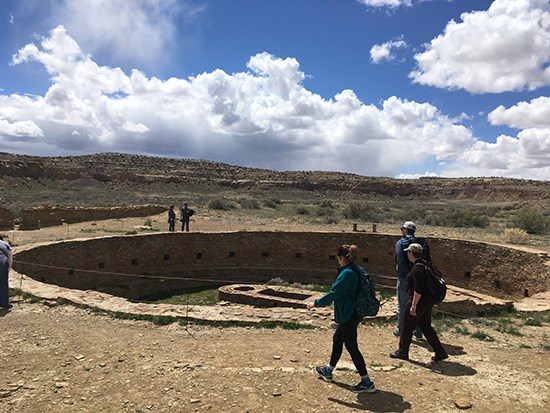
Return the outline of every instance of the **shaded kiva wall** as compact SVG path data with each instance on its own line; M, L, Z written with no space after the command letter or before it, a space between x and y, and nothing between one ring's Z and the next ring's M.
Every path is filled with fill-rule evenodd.
M62 207L44 206L29 208L22 211L22 220L21 229L36 229L44 227L60 225L64 222L69 224L80 222L121 218L136 217L155 215L167 210L165 206L146 205L142 206L119 207L103 208Z
M78 241L68 241L37 247L17 253L14 260L14 269L41 281L79 289L93 289L130 298L135 298L199 285L245 283L249 282L262 283L276 277L292 282L329 284L335 279L337 263L335 252L339 245L352 242L360 248L360 260L379 285L395 286L394 253L396 237L387 235L358 233L232 232L228 233L170 233L130 236L121 236ZM433 260L443 272L448 283L503 298L518 297L548 290L550 268L547 264L548 258L535 254L499 246L465 241L427 238L430 244ZM160 278L139 278L141 274ZM189 279L177 280L173 277Z
M14 225L14 220L15 218L13 212L6 208L0 207L0 230L9 230L13 229Z

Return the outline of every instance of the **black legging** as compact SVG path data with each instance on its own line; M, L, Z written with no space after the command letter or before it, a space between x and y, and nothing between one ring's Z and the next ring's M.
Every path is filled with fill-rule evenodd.
M350 319L343 323L339 324L333 335L333 344L330 362L330 366L335 367L341 357L344 345L349 353L358 372L362 376L367 376L367 371L364 359L358 347L357 336L357 327L361 320L357 313L354 313Z

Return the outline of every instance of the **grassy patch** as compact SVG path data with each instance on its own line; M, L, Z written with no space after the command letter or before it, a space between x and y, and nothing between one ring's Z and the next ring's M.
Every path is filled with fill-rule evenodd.
M492 342L496 340L493 337L481 330L476 330L475 332L471 334L471 337L482 341L490 341Z
M461 326L462 325L458 325L456 326L455 327L455 332L462 335L470 335L470 332L467 327Z
M541 320L536 318L529 318L525 320L524 323L527 326L534 326L541 327L543 324Z
M498 331L502 333L507 334L518 336L523 336L523 335L514 325L506 324L501 324L495 329Z
M32 303L41 302L45 301L45 300L41 298L25 292L18 288L10 288L9 291L9 296L12 297L19 297L26 302Z
M114 319L126 320L147 321L159 326L163 326L171 324L177 321L180 318L166 316L150 315L143 315L133 314L121 312L117 312L107 311L95 308L91 308L92 313L100 315L108 316Z
M396 294L395 290L391 290L384 289L377 291L380 300L385 300L390 298L396 295Z
M139 301L150 303L160 303L178 305L214 305L219 302L218 295L218 286L204 286L202 287L197 287L184 290L173 291L168 293L152 295L142 299Z
M437 333L441 333L448 330L451 328L462 322L462 318L454 316L435 312L432 317L432 324Z
M209 326L222 328L237 327L246 327L266 329L274 329L278 327L288 330L310 329L316 329L317 327L311 325L307 325L294 322L290 322L286 321L282 322L276 321L261 321L257 323L244 321L229 321L207 320L192 320L188 322L185 320L181 320L180 323L183 327L188 324Z

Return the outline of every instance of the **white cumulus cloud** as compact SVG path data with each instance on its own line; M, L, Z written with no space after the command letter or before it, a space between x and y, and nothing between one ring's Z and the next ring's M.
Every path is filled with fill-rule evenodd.
M400 38L383 43L372 46L370 50L371 61L374 63L379 63L383 61L392 61L396 58L394 50L407 47L407 42L401 38Z
M523 177L533 168L541 179L548 179L550 161L539 153L547 147L543 136L526 129L515 138L503 137L494 145L478 142L470 129L460 124L461 119L450 118L433 105L392 96L377 105L363 103L352 90L344 90L328 100L308 90L301 84L306 77L295 57L280 58L266 52L253 55L246 64L247 70L230 74L218 69L185 79L175 77L165 80L147 76L144 72L134 69L129 74L120 69L97 64L60 25L39 43L24 46L12 57L15 66L35 61L43 65L50 75L51 85L42 96L0 95L0 149L45 155L51 155L113 151L205 159L264 168L288 170L333 170L380 176L395 176L407 166L413 167L434 160L444 167L443 175L472 172L476 176L489 174ZM500 156L494 160L492 150L497 150Z
M369 7L382 8L380 7L396 8L402 6L412 6L413 0L357 0L358 2L363 4Z
M413 81L421 84L450 89L464 89L472 93L499 93L507 91L532 90L550 84L550 3L546 0L495 0L487 11L474 11L461 14L461 22L450 21L442 34L435 38L427 45L425 51L416 55L417 68L409 74Z
M187 3L175 0L59 0L51 3L51 15L48 19L55 25L61 22L84 49L94 54L99 53L111 56L116 61L132 62L141 66L153 67L166 61L169 57L169 52L174 44L185 45L186 39L180 36L176 39L178 29L175 25L182 24L180 18L185 22L197 15L203 10L204 6L191 6Z
M477 141L473 147L463 153L454 164L449 167L445 172L448 176L500 176L530 179L550 180L550 139L547 131L528 130L520 132L517 137L502 135L498 137L495 143Z
M511 127L520 129L541 128L550 128L550 97L542 96L529 102L520 102L508 109L501 105L488 114L488 118L491 124L496 125L506 125Z

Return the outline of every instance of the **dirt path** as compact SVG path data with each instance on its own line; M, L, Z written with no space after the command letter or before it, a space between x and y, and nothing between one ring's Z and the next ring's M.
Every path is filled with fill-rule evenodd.
M0 412L219 412L347 412L359 410L381 412L457 412L455 402L471 403L470 412L548 412L550 408L548 340L550 325L544 321L542 326L517 325L522 336L497 332L493 326L473 325L467 320L440 335L450 355L450 360L431 365L429 361L431 354L424 346L414 345L410 354L415 363L398 362L388 357L388 353L396 349L397 341L391 334L392 325L361 325L359 333L360 346L366 358L370 374L378 389L375 394L354 395L348 388L358 380L351 361L345 352L332 385L318 380L312 372L313 365L327 362L331 344L332 329L297 330L242 328L224 328L190 325L186 328L176 323L161 328L148 322L118 320L70 306L49 306L39 303L17 303L12 310L0 312L0 362L3 373L0 378ZM72 238L103 235L114 229L129 230L144 223L144 218L135 218L11 233L18 245ZM246 222L212 215L196 221L192 230L209 231L248 229L322 230L322 227L291 225L284 222ZM480 329L493 337L494 341L481 341L463 333L467 329L470 333ZM379 228L379 232L391 232L392 228Z
M298 330L239 328L221 328L191 325L186 327L175 323L161 328L148 322L116 320L70 306L48 306L38 303L22 303L1 314L0 361L4 373L0 379L0 412L186 412L190 411L233 412L344 412L356 410L383 412L450 412L458 410L454 403L463 399L472 404L471 412L546 412L550 410L549 389L548 326L522 326L520 337L491 331L494 342L481 341L450 330L440 336L451 356L449 360L432 365L428 362L431 354L424 346L414 345L410 356L416 363L397 362L387 356L398 344L391 334L391 326L360 326L360 345L364 352L371 376L379 390L374 394L355 395L347 388L358 380L349 358L345 353L335 376L336 383L329 384L317 379L312 372L314 364L326 362L331 342L331 329ZM472 329L465 320L463 327Z

